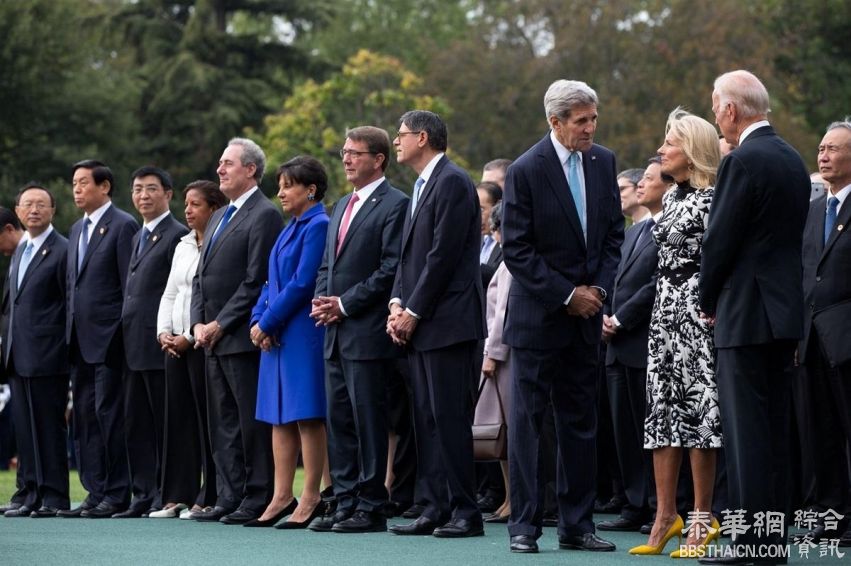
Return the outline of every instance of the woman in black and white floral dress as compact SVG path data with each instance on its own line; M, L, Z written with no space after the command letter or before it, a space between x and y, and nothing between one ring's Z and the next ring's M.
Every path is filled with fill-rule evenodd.
M702 239L707 224L713 193L713 185L720 158L716 129L709 123L678 108L669 117L664 145L658 150L663 171L678 183L665 195L662 216L652 232L659 249L657 291L650 327L647 379L647 410L644 435L644 448L652 449L658 497L657 515L648 543L629 551L636 554L660 554L669 539L683 532L683 523L676 510L677 477L684 449L688 449L693 475L696 511L703 512L708 527L715 473L716 449L722 445L717 393L714 372L713 327L699 315L698 288ZM688 529L687 543L695 549L707 542L707 531L699 529Z

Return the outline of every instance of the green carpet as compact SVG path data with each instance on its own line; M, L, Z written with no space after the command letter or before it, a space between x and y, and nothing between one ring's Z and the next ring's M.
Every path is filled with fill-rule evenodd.
M137 519L121 520L0 518L0 566L83 565L90 566L173 565L178 566L217 565L337 565L397 566L405 564L451 566L494 566L506 564L604 566L646 566L679 564L696 566L696 561L673 562L668 556L634 557L627 554L627 548L644 542L647 538L637 533L601 533L619 547L615 553L592 553L558 550L555 528L548 528L540 540L541 553L537 555L516 555L508 552L508 537L505 525L487 525L486 536L471 539L449 540L430 537L401 537L387 533L356 535L246 528L173 519ZM790 564L809 565L839 565L851 563L851 549L839 549L848 552L844 559L818 556L818 549L813 549L809 559L797 556L797 547L792 546ZM669 551L675 547L672 541Z

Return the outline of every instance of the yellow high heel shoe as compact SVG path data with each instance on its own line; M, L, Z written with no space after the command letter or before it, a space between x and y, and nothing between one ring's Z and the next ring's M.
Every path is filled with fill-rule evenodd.
M699 544L694 546L689 546L685 548L682 545L670 554L670 558L703 558L706 554L706 546L713 541L718 539L720 536L720 525L717 520L713 517L710 524L711 530L707 534L703 541Z
M684 527L683 519L678 514L675 521L670 527L661 541L657 546L641 545L634 547L629 550L629 554L638 555L660 555L669 541L676 536L681 543L682 531Z

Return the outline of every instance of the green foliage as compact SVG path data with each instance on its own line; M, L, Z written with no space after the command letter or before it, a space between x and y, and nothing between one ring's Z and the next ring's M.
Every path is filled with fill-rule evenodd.
M281 112L268 116L264 121L265 128L258 141L267 153L270 172L281 163L299 154L312 155L325 164L329 177L329 189L328 202L332 202L348 190L338 153L344 142L347 129L363 125L372 125L386 129L391 136L395 135L398 119L405 111L416 108L435 111L444 117L449 116L449 107L442 99L424 94L423 80L405 68L397 59L362 50L351 57L340 72L321 83L309 80L299 85L285 101ZM414 178L409 169L392 162L387 175L402 186L412 185Z

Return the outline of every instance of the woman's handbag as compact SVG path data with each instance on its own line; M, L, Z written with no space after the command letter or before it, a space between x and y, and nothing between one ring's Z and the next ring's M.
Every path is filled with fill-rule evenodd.
M474 451L474 460L479 461L501 461L507 459L507 425L501 395L495 378L483 378L480 386L477 403L481 401L482 393L487 382L491 382L495 389L499 408L500 422L490 423L483 424L474 422L472 428Z

